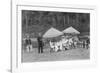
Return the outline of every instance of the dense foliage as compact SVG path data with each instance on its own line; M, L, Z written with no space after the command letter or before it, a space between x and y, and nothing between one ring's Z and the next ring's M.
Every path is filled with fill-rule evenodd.
M60 30L61 31L65 29L70 26L74 27L75 28L80 32L89 32L90 28L90 14L88 13L80 13L64 12L59 12L43 11L34 11L26 10L22 10L22 32L24 33L28 33L26 32L30 33L34 33L37 34L39 32L43 33L49 29L50 27L54 27Z

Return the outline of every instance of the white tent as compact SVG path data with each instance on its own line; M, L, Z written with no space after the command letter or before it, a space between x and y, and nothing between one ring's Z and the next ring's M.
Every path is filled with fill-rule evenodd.
M50 38L59 36L63 34L62 32L52 27L46 32L45 33L43 36L43 38Z
M67 29L63 30L63 33L67 33L76 34L80 34L80 32L76 30L76 29L71 26L72 27L66 28Z

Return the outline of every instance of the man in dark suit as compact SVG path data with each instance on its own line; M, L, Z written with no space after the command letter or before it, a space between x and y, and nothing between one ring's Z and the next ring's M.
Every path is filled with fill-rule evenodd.
M41 33L39 33L39 35L37 39L38 43L38 53L43 53L43 43Z

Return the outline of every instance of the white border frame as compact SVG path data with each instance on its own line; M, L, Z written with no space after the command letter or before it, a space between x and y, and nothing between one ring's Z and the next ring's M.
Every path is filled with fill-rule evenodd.
M72 5L68 5L52 4L45 4L33 3L21 2L23 1L19 2L16 2L16 0L13 2L12 3L12 23L11 21L12 25L12 47L11 51L12 51L11 57L12 59L11 68L13 73L16 73L26 71L24 72L29 71L36 71L51 70L62 69L77 68L81 68L81 67L83 68L96 66L96 55L97 57L96 48L97 48L96 41L97 34L96 33L96 8L92 6L86 6ZM40 10L45 11L43 10L50 11L54 11L69 12L75 12L90 13L90 31L91 45L90 56L90 60L83 60L67 61L62 61L46 62L41 62L25 63L21 63L21 48L20 50L21 46L21 11L22 9L31 10Z

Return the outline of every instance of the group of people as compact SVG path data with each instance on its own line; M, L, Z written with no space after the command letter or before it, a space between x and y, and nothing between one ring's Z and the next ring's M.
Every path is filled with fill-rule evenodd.
M77 41L74 41L73 38L67 38L63 36L62 37L60 41L53 42L51 41L49 42L51 50L49 51L55 51L58 52L56 51L66 50L70 49L72 47L76 48L77 44Z
M55 51L55 52L63 50L67 50L73 48L77 48L78 44L76 44L80 41L78 40L74 40L73 37L69 38L66 38L66 36L62 36L61 40L57 41L51 41L50 39L49 44L50 48L50 52ZM38 53L43 53L43 45L44 47L43 39L41 35L41 34L40 32L38 38L37 36L38 48ZM28 35L25 41L26 45L27 52L28 51L29 52L33 50L32 43L32 42L29 36ZM84 42L83 40L82 44L82 48L85 48L85 46L88 50L90 42L89 39Z
M29 35L28 34L25 40L25 44L27 52L29 52L33 50L32 43L32 41ZM43 53L43 42L42 37L40 32L38 38L37 36L38 46L38 53Z
M90 40L88 39L85 41L80 42L82 43L81 47L84 48L88 49L89 47L90 49Z
M32 50L32 42L29 36L27 35L26 39L25 40L25 44L27 52L33 51Z

